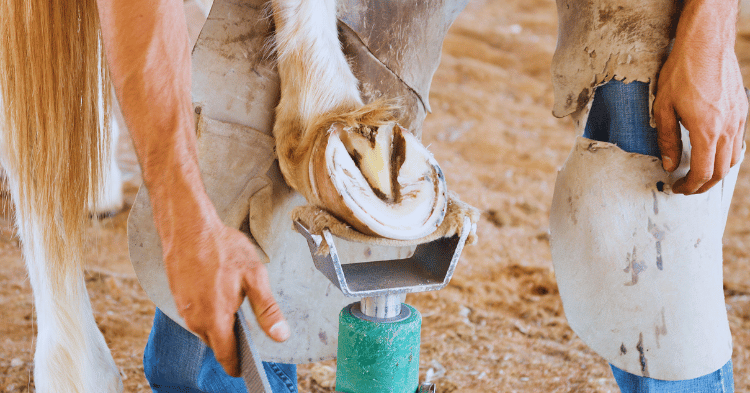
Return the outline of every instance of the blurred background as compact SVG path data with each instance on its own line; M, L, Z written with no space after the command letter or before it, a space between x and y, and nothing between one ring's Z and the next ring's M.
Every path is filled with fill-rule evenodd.
M420 379L435 382L439 392L618 392L607 363L587 348L566 323L554 279L549 248L549 211L556 173L569 153L576 135L569 119L555 119L551 114L553 97L549 69L556 42L556 12L554 0L472 0L456 21L445 40L441 65L434 78L430 100L434 112L426 118L424 140L441 165L450 188L482 211L478 244L465 249L451 285L442 291L408 296L407 301L423 313ZM127 211L141 182L128 134L122 134L118 148L118 159L125 176L126 210L95 222L91 229L92 238L87 267L87 281L97 321L122 372L126 392L150 392L140 363L153 316L153 305L141 289L128 260L126 227ZM5 202L0 220L0 334L0 392L34 392L32 370L34 321L32 295ZM750 392L750 221L750 169L742 167L724 239L725 296L734 342L734 372L737 392ZM333 392L335 361L299 366L300 392ZM743 0L736 48L746 85L750 85L750 0ZM184 3L192 39L196 38L212 0L189 0Z

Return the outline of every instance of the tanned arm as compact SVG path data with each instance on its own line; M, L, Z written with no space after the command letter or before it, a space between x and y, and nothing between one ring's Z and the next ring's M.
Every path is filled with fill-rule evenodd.
M691 194L705 192L723 178L732 166L740 160L748 105L737 58L734 50L738 9L738 0L685 0L683 10L678 23L674 47L660 73L654 111L664 169L668 171L675 170L679 166L682 148L678 120L689 130L692 148L690 170L685 177L675 182L673 189L674 193Z
M235 337L233 332L234 315L244 298L248 297L261 327L273 340L282 341L289 337L289 328L271 294L266 269L257 257L254 247L241 232L223 225L206 193L199 174L190 89L191 85L191 68L187 29L182 0L98 0L105 48L116 92L142 168L144 182L148 189L155 223L161 242L169 283L178 309L189 329L198 335L214 350L216 358L230 375L239 376Z

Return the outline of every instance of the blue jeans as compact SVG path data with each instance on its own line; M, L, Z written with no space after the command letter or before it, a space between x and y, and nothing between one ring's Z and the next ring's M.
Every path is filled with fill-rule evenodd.
M216 360L212 351L197 337L170 319L157 308L152 329L144 353L144 372L154 393L212 393L247 392L243 379L230 377ZM263 366L273 393L297 393L297 384L296 365L263 362Z
M734 392L734 386L732 364L731 360L721 368L714 372L694 379L675 381L668 381L660 380L638 376L621 370L614 366L610 365L615 379L622 392L647 393L653 392L678 393L702 393L725 392Z
M624 83L613 80L606 84L598 87L595 91L594 99L583 137L615 144L622 149L628 152L654 156L661 158L658 147L656 129L650 127L649 100L649 89L648 84L640 82Z
M588 121L584 133L587 138L616 144L625 151L660 157L656 129L649 126L649 85L641 82L632 82L627 84L614 80L597 88ZM657 392L682 393L734 392L734 386L731 360L721 368L713 373L690 380L674 381L663 381L631 374L611 365L614 376L622 392L646 393Z

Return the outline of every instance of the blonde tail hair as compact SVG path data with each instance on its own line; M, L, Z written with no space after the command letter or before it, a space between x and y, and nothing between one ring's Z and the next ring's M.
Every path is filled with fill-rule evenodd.
M107 156L110 97L108 76L103 51L96 0L0 0L0 129L3 133L5 170L17 177L18 191L15 197L17 222L34 219L43 227L42 241L47 252L47 269L53 285L63 285L61 280L82 269L83 241L91 201L95 201Z

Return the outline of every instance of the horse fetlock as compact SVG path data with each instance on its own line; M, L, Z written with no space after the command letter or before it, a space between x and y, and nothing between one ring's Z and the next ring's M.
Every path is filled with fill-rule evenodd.
M104 337L92 318L87 328L87 334L85 335L87 352L84 360L85 364L84 369L87 374L86 378L87 388L86 392L95 392L118 393L123 392L123 386L120 371L117 366L105 341Z
M276 46L278 58L278 68L281 80L282 98L277 114L288 112L298 113L305 122L321 114L335 110L343 106L362 105L357 80L350 68L347 60L341 49L341 45L338 36L335 1L331 0L316 2L297 0L277 0L273 2L276 29Z
M123 388L119 371L116 366L102 334L96 324L84 282L83 275L80 271L65 279L67 285L60 287L51 282L44 272L48 271L42 265L44 252L37 250L33 251L27 244L24 248L35 298L38 329L35 356L35 384L38 392L71 392L82 393L105 392L110 393L121 392ZM35 239L26 232L24 239Z

